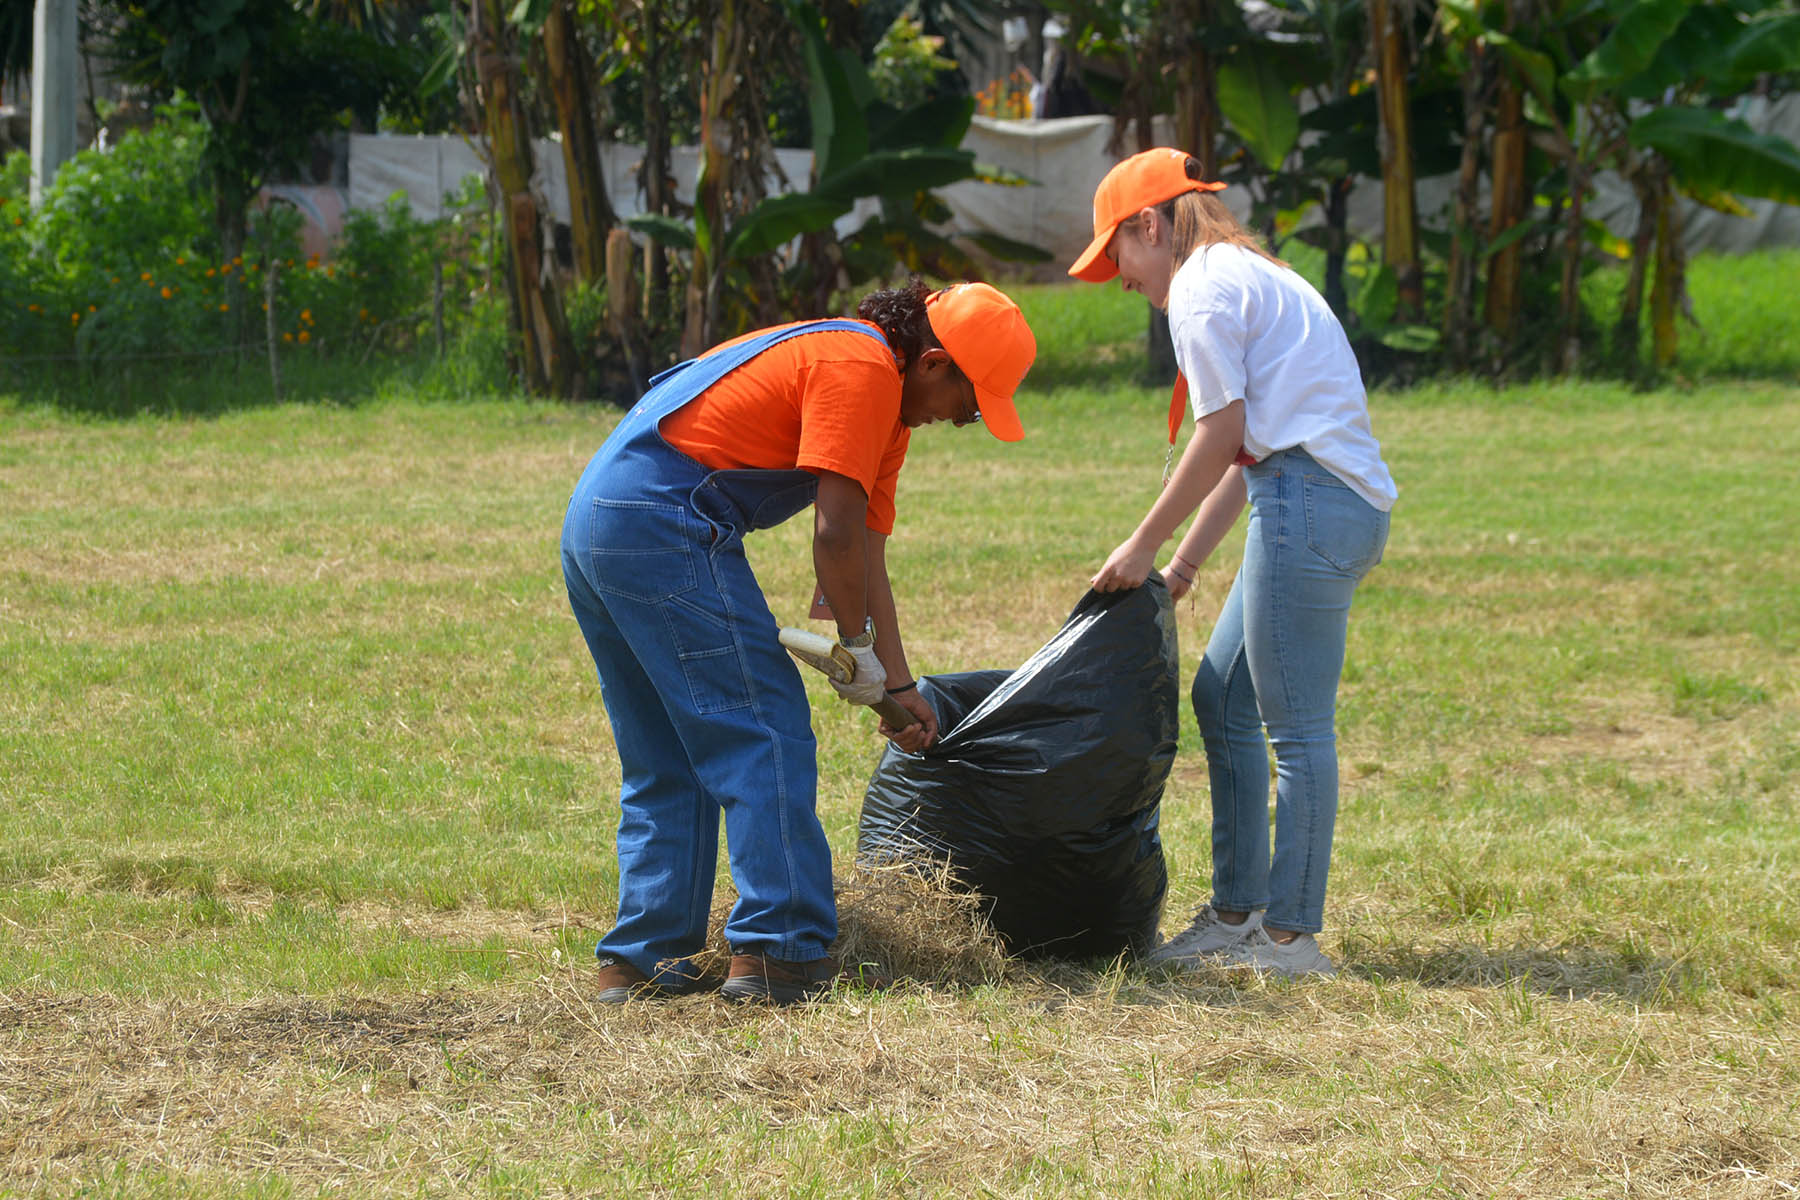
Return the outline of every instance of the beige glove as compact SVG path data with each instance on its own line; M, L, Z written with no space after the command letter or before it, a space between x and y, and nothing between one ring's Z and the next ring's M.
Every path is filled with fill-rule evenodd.
M886 671L874 653L874 630L870 623L861 635L853 638L840 638L840 643L855 659L856 667L852 678L845 682L831 681L833 687L849 704L874 705L885 699Z

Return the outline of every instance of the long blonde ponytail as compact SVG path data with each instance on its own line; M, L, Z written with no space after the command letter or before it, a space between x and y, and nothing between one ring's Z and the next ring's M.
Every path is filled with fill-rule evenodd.
M1283 267L1290 265L1269 252L1259 237L1241 224L1213 191L1187 191L1159 205L1159 210L1170 224L1175 267L1179 268L1196 249L1220 243L1242 246ZM1189 179L1202 179L1200 163L1190 155L1184 164Z

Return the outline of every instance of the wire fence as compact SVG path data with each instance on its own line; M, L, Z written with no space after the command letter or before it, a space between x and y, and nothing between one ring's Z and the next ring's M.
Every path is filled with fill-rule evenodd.
M81 352L30 354L7 353L0 357L0 368L31 365L68 365L89 366L217 358L231 355L246 359L267 350L275 390L280 391L278 356L282 347L277 335L278 315L273 299L274 288L268 285L265 289L266 301L265 337L244 339L234 343L192 348L103 353ZM442 276L440 267L432 307L388 317L377 323L362 346L362 362L366 362L386 330L431 318L435 329L437 354L443 356L446 340L442 299ZM265 278L273 280L277 272L271 270ZM359 339L345 339L353 348Z

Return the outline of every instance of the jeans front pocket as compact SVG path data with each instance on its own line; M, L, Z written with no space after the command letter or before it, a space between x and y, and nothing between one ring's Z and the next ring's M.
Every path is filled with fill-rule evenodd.
M1371 505L1344 483L1332 476L1309 473L1302 479L1308 549L1339 571L1360 578L1381 561L1390 524L1388 514Z
M698 581L694 558L699 551L694 519L684 506L644 501L631 501L596 498L591 506L588 544L596 588L599 592L643 603L658 603L692 590Z

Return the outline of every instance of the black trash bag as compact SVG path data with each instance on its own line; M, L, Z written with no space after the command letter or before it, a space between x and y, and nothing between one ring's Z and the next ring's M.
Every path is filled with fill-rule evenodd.
M859 827L858 856L872 861L948 861L959 881L986 899L990 920L1012 954L1089 960L1153 945L1168 881L1159 835L1159 805L1178 745L1178 647L1173 605L1159 574L1137 590L1085 594L1056 636L1016 671L988 670L924 677L919 690L939 718L940 741L919 755L888 746L867 789Z

